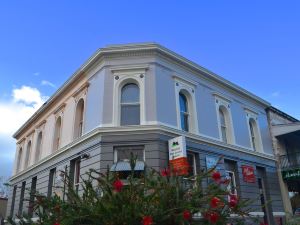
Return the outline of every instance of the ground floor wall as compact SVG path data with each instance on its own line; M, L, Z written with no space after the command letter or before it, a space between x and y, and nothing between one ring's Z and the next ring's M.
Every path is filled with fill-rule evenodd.
M30 189L32 186L32 181L36 182L36 189L40 194L49 195L49 182L56 186L62 186L61 173L71 171L72 163L76 158L81 158L80 169L80 174L83 175L90 169L94 169L98 171L105 171L112 166L116 159L115 151L119 148L123 148L137 146L144 151L145 164L153 169L160 170L168 166L168 140L176 136L173 134L160 131L146 131L144 132L128 132L97 134L81 142L60 154L46 160L42 164L11 180L11 188L7 210L7 214L12 216L22 213L28 213L28 202L21 199L30 199L29 191L24 191L24 198L22 198L22 185ZM261 157L241 152L228 148L214 146L198 140L187 138L187 151L193 153L195 157L197 171L206 170L208 165L208 159L221 157L221 161L217 168L224 176L228 170L234 171L235 175L238 197L245 199L252 199L251 211L260 216L264 215L260 197L261 190L258 183L258 179L262 179L264 188L265 200L268 204L265 212L268 216L269 224L279 224L279 218L283 216L284 211L283 207L275 161ZM255 179L252 184L244 180L242 166L248 166L254 168ZM50 170L55 169L55 178L51 180L51 175ZM61 198L63 194L57 190Z

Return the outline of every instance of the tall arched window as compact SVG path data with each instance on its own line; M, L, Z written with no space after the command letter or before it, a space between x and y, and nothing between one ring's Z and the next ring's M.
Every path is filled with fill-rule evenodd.
M182 93L180 91L179 96L180 113L180 115L181 129L188 132L189 130L189 119L188 102L186 96Z
M121 109L120 124L123 125L139 125L140 123L140 91L138 85L137 85L133 83L129 83L129 84L124 85L122 89L121 90Z
M16 167L17 165L16 172L19 172L21 168L21 164L22 154L22 147L21 147L18 152L18 158L17 163Z
M250 134L251 142L252 146L255 151L260 150L260 144L258 132L258 129L256 121L252 118L249 120L249 124Z
M82 99L80 99L77 104L76 109L75 118L74 135L74 139L78 138L78 137L82 136L83 130L83 124L84 108L84 100Z
M60 147L61 137L61 123L62 125L61 117L58 117L56 121L54 134L53 145L53 151L59 150L57 149Z
M35 157L35 162L38 162L40 158L42 143L42 132L39 132L37 140L36 148Z
M26 153L24 170L25 169L28 167L30 158L31 148L31 141L29 141L27 145Z
M223 142L228 143L228 125L227 121L228 121L226 117L226 112L224 108L222 107L220 107L219 110L220 127L221 133L221 137Z

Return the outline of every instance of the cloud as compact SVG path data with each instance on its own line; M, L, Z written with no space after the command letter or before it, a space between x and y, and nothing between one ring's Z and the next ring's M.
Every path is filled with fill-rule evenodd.
M41 85L45 86L49 86L53 88L56 88L56 85L52 83L51 82L46 80L42 80L41 83Z
M14 88L9 99L4 101L5 100L0 100L0 139L0 162L4 162L5 162L5 168L3 168L1 163L0 170L0 175L10 175L16 147L14 138L12 137L13 133L17 131L18 128L27 121L32 114L37 111L40 106L49 98L41 94L39 90L33 87L25 86L20 87L22 88ZM9 164L11 166L6 166Z
M33 73L34 76L39 76L41 74L38 72Z
M273 97L279 97L280 96L280 92L278 91L274 92L270 95Z

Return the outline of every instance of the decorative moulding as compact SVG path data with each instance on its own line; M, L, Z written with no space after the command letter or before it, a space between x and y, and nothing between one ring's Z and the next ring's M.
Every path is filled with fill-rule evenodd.
M84 83L78 90L77 90L73 93L72 97L76 98L83 92L85 92L85 95L88 87L89 87L89 84L90 86L89 82Z
M211 93L213 94L212 95L216 97L217 98L223 99L222 100L227 102L230 103L233 101L228 97L225 96L225 95L215 91Z
M17 142L18 145L25 141L26 138L24 137Z
M61 104L53 113L56 114L61 111L63 111L66 105L66 103Z
M174 73L172 77L173 77L174 80L179 82L182 83L183 83L189 86L193 86L195 89L198 84L196 81L190 79L184 78L176 73Z

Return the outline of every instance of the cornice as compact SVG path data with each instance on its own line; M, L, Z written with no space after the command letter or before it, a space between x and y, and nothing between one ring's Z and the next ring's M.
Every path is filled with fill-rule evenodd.
M56 114L61 111L63 111L66 105L66 103L62 103L60 106L55 109L53 113Z
M79 88L79 89L75 91L72 95L72 97L76 98L79 94L88 88L90 84L88 83L90 82L86 82L80 87Z

